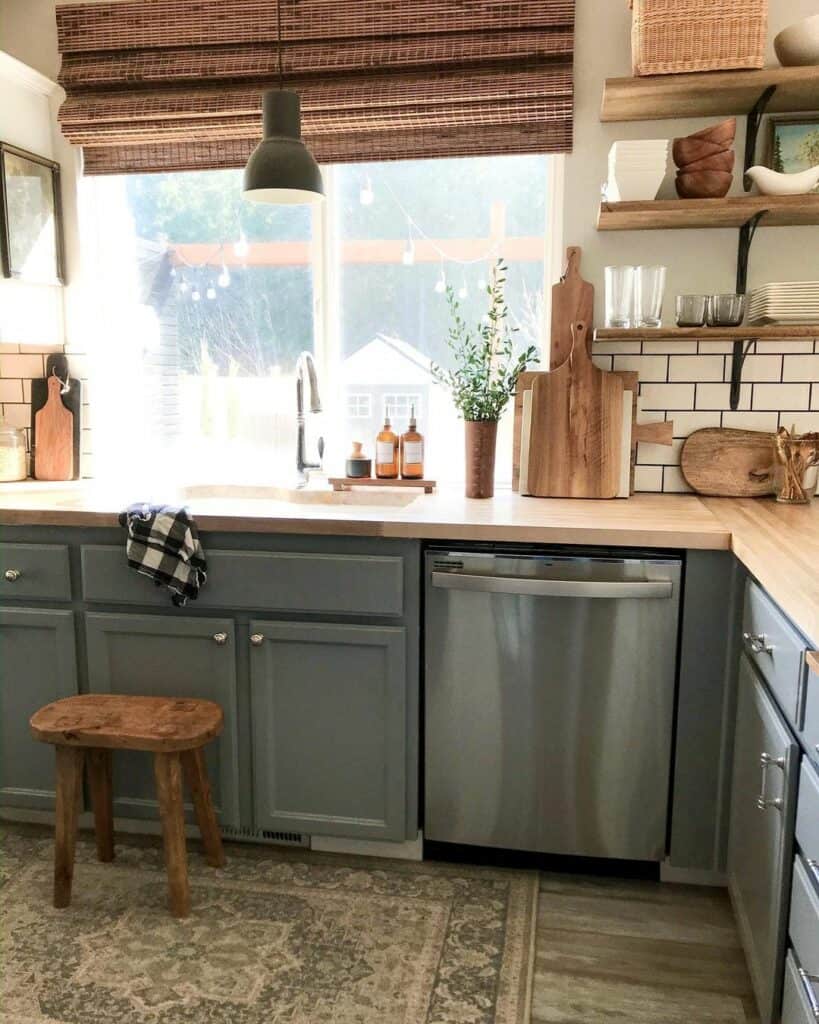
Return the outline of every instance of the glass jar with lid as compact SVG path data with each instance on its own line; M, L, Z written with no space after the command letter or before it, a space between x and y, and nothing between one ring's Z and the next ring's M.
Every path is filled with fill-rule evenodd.
M26 436L24 430L0 422L0 482L7 482L24 480L27 476L27 465Z

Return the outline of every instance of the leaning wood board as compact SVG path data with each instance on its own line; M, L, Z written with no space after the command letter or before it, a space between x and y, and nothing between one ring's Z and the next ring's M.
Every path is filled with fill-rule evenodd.
M774 462L773 437L772 433L724 428L705 428L694 432L687 438L682 448L680 466L683 477L692 489L701 495L730 497L757 497L773 493L773 466Z
M573 328L574 344L569 359L548 374L539 374L532 383L532 409L531 440L528 469L528 493L540 497L615 498L620 486L624 386L622 378L593 364L587 348L587 325L578 322Z
M580 272L581 247L568 247L566 254L566 269L559 282L552 287L551 308L550 353L550 369L554 369L565 361L571 352L573 344L572 325L581 322L589 326L590 338L594 311L594 286L582 278Z

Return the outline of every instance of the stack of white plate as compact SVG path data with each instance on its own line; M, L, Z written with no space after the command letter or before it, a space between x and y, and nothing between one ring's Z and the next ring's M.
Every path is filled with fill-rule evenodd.
M668 162L669 140L658 139L654 140L632 140L615 142L609 151L608 164L608 180L604 190L608 201L635 201L655 198L665 177Z
M794 325L819 323L819 281L803 281L804 282L769 283L753 291L750 296L748 307L748 323L758 325L773 324Z

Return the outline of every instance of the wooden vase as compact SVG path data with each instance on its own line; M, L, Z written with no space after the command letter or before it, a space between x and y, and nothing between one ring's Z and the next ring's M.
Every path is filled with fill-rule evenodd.
M495 455L496 451L497 420L465 421L466 497L473 498L491 498L494 494Z

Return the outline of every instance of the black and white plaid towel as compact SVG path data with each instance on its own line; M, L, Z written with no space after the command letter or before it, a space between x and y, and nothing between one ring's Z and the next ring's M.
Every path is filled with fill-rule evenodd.
M200 588L207 580L207 565L195 522L185 508L138 503L128 507L119 517L120 524L127 528L126 554L129 566L138 572L152 578L157 586L164 586L172 592L172 602L178 606L184 606L189 598L196 599Z

